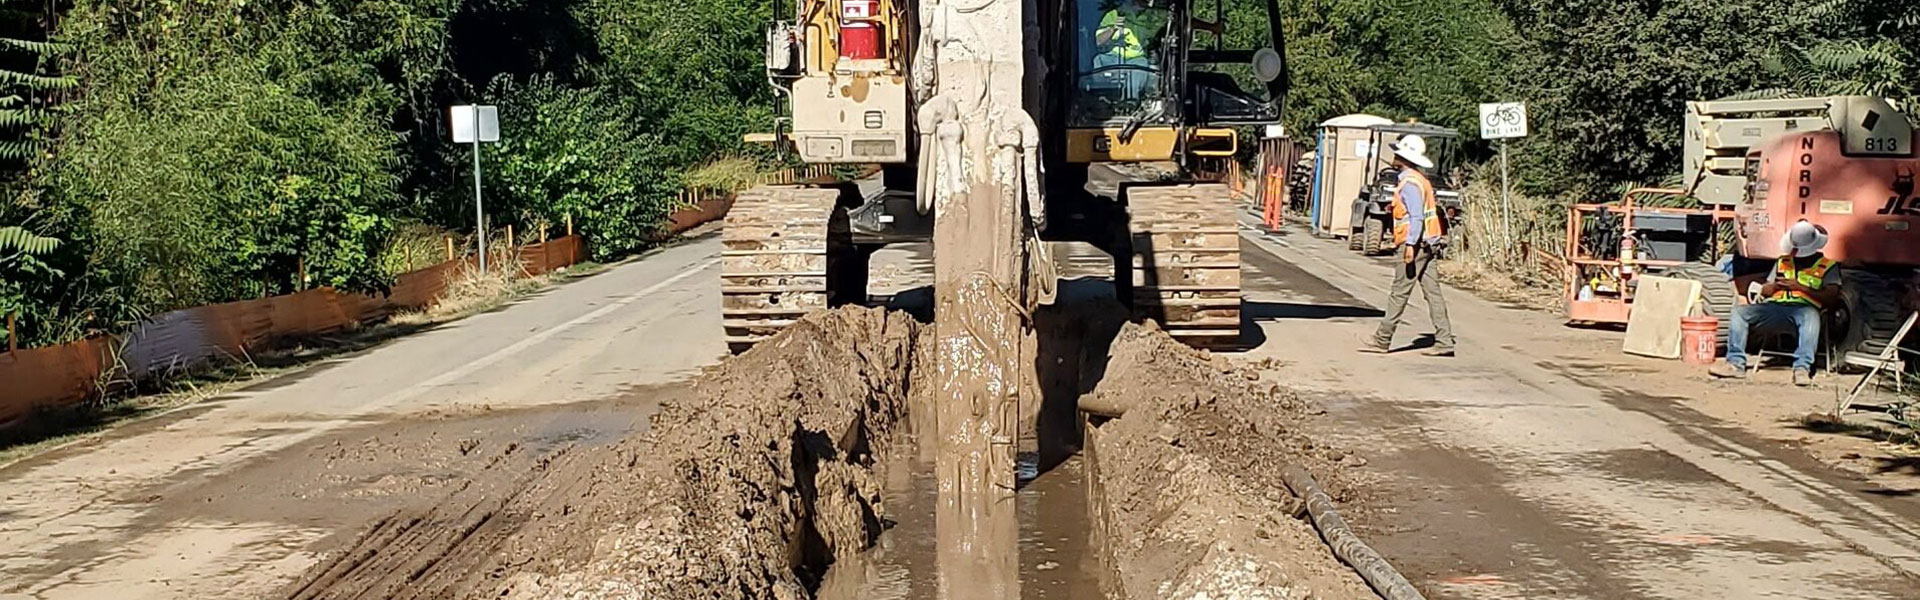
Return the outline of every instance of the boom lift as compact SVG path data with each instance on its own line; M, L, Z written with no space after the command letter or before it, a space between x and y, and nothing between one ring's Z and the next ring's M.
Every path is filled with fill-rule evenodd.
M1910 117L1884 99L1856 95L1747 101L1688 102L1683 190L1635 190L1622 203L1573 206L1569 217L1566 294L1570 321L1625 323L1630 312L1633 279L1643 273L1701 281L1706 312L1719 318L1722 340L1746 284L1765 278L1780 254L1779 239L1786 229L1802 219L1825 228L1832 237L1824 255L1842 263L1842 305L1827 308L1826 347L1835 365L1870 366L1893 339L1907 311L1920 306L1920 202L1913 194L1920 158ZM1643 206L1646 200L1658 200L1662 206Z

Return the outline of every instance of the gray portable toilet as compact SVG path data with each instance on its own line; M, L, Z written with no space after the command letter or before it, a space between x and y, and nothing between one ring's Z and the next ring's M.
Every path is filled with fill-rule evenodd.
M1316 142L1310 221L1312 233L1317 236L1343 238L1349 235L1353 202L1374 173L1384 167L1380 153L1371 147L1371 127L1393 123L1390 119L1368 114L1350 114L1330 119L1320 124Z

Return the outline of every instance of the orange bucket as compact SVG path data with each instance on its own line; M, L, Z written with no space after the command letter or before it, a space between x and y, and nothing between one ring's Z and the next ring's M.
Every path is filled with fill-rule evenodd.
M1681 357L1684 362L1689 364L1706 365L1713 363L1718 353L1719 347L1717 332L1719 322L1717 318L1710 316L1688 316L1681 319L1682 344Z

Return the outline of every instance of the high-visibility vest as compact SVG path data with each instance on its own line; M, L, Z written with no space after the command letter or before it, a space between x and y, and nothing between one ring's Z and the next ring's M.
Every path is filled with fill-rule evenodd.
M1428 178L1416 170L1409 169L1404 171L1412 176L1404 178L1397 189L1392 203L1394 223L1393 233L1396 246L1406 245L1410 226L1408 219L1409 213L1399 199L1406 186L1412 185L1418 188L1423 199L1423 234L1426 239L1432 239L1442 235L1441 223L1434 189Z
M1778 280L1782 279L1793 280L1810 289L1817 290L1823 286L1825 275L1837 262L1823 257L1808 269L1798 270L1792 256L1781 256L1777 262L1774 277ZM1817 308L1821 307L1820 303L1810 295L1796 291L1781 289L1767 299L1772 303L1813 306Z
M1146 56L1144 44L1130 25L1121 27L1116 39L1111 39L1108 43L1115 46L1106 52L1115 56L1122 60L1136 60ZM1101 29L1117 25L1120 16L1118 11L1110 11L1102 18Z

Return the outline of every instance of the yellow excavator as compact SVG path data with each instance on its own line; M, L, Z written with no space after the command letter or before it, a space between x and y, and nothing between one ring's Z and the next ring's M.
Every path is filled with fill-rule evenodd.
M1088 242L1115 257L1117 294L1142 318L1155 319L1174 336L1200 347L1228 347L1238 342L1241 304L1236 209L1227 185L1179 169L1177 176L1088 188L1089 166L1121 163L1180 164L1234 157L1245 128L1277 124L1287 80L1277 0L1239 0L1230 7L1219 0L996 0L1017 8L1019 23L978 18L989 1L802 0L788 7L779 3L767 36L766 67L785 109L776 133L755 139L777 143L810 164L879 164L886 192L862 195L854 186L768 186L741 193L726 222L723 294L727 342L737 353L768 337L810 310L865 300L869 256L885 245L933 238L933 201L944 168L952 176L966 165L952 139L942 141L939 125L958 116L954 103L935 100L944 85L961 97L992 86L941 71L939 56L979 54L982 45L1019 57L1018 74L991 98L1027 112L1037 139L1023 159L1042 175L1015 174L1029 194L1007 202L1024 211L1041 240ZM1228 38L1258 41L1249 48L1227 48Z
M722 309L729 346L744 352L816 310L865 300L869 256L887 243L932 240L934 254L931 431L921 432L937 446L935 514L940 598L1018 598L1017 453L1022 397L1037 359L1029 354L1035 307L1049 301L1056 279L1044 240L1086 241L1114 256L1116 292L1140 317L1158 320L1169 333L1198 346L1232 345L1240 335L1241 279L1235 203L1227 186L1175 168L1172 176L1120 182L1099 193L1090 190L1090 167L1104 163L1174 163L1231 157L1239 151L1236 127L1276 124L1286 80L1276 0L1266 0L1255 48L1223 48L1245 25L1224 17L1254 12L1215 0L1207 14L1195 14L1197 0L800 0L768 29L767 72L788 111L770 141L789 148L807 163L881 164L884 192L863 195L857 186L768 186L740 193L723 226Z

